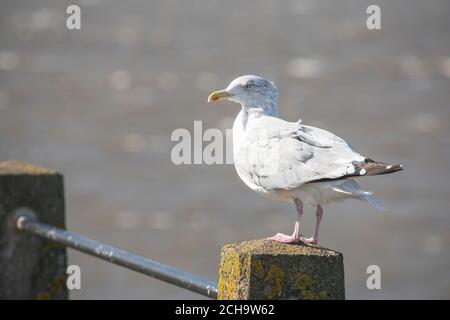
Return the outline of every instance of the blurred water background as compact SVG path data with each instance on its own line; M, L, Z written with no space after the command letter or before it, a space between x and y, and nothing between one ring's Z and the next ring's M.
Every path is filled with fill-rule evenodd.
M177 128L193 129L193 120L204 120L204 128L229 128L240 107L227 103L208 105L205 98L211 90L222 88L232 79L243 74L257 74L276 81L280 91L280 116L293 121L301 117L305 123L326 128L347 139L361 153L383 161L405 163L407 170L399 174L369 178L360 182L384 202L387 210L379 213L365 203L354 201L326 206L321 231L321 245L344 252L347 299L413 298L450 298L450 148L449 135L450 101L450 3L445 0L314 1L310 0L273 1L91 0L70 1L50 0L2 0L0 12L0 158L24 160L59 170L65 175L68 228L93 238L212 279L217 277L220 248L226 243L261 238L280 231L290 232L295 215L293 205L264 199L242 184L231 165L174 165L170 159L172 131ZM70 250L69 263L80 265L82 272L82 289L70 294L77 299L109 298L139 299L202 298L197 295ZM82 30L70 31L65 28L66 7L71 4L81 4ZM369 4L380 4L382 30L372 32L366 28L366 9ZM366 285L366 267L373 264L380 265L382 273L381 290L367 290ZM312 233L314 218L309 209L302 230L305 235Z

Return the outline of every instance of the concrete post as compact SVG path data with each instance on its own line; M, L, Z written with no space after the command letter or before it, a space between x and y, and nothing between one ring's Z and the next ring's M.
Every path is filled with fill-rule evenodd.
M65 215L63 180L63 176L51 170L16 161L0 162L0 299L68 299L66 280L67 257L65 247L34 236L16 230L15 226L14 211L21 207L29 207L41 222L56 226L65 229Z
M343 258L342 254L325 248L300 244L296 245L290 244L284 244L267 240L257 240L226 245L222 248L219 274L218 293L218 299L240 300L267 299L345 299Z

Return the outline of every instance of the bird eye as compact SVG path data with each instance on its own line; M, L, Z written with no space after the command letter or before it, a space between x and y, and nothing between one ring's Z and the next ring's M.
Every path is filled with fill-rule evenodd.
M244 86L248 89L250 89L254 86L253 82L249 82Z

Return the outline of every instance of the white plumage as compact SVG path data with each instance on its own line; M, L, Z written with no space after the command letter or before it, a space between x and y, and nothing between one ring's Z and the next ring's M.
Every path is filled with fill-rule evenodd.
M379 210L383 208L380 202L374 198L370 192L364 191L352 177L374 174L388 173L401 170L401 165L390 166L372 161L353 150L347 142L332 133L325 130L301 124L301 120L294 122L288 122L277 117L278 113L277 99L278 93L274 83L257 76L244 76L233 80L226 89L214 92L207 99L211 102L224 98L241 104L242 108L234 122L233 129L234 160L238 175L248 187L259 193L276 200L294 201L298 214L293 236L278 234L269 239L285 242L303 242L317 243L319 225L322 214L321 204L351 198L367 201ZM300 219L304 204L317 208L316 213L317 221L314 236L309 239L302 238L299 232Z

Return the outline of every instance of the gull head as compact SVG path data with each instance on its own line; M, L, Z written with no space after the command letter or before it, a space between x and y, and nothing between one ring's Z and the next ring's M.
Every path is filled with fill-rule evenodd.
M277 109L278 91L274 83L261 77L252 75L246 75L234 79L225 89L212 92L208 98L208 102L215 102L226 99L234 102L240 104L244 110L248 111L251 109L263 110L264 113L272 115L277 115Z

